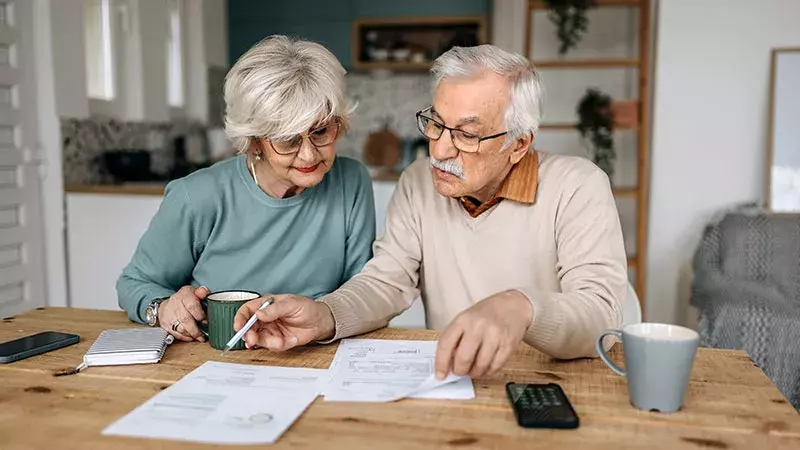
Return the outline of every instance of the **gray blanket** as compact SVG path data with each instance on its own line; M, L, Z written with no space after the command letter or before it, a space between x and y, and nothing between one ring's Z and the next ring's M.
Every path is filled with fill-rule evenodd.
M727 214L720 220L707 227L694 258L694 277L691 303L700 310L701 346L745 350L796 408L800 411L800 216L757 214L737 212Z

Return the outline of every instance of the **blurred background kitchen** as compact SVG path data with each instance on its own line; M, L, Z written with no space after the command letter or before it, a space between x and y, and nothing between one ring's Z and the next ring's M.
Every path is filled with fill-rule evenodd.
M42 305L117 309L114 283L160 203L165 183L233 155L223 130L222 88L227 69L251 45L270 34L286 34L320 42L333 52L347 70L348 96L358 104L350 131L337 143L338 154L361 159L373 173L378 235L383 234L385 211L400 172L414 159L427 157L427 146L415 126L414 113L430 104L430 61L454 45L492 43L528 56L540 71L546 91L543 124L534 144L541 151L581 155L595 161L611 178L619 209L628 255L629 276L648 320L696 326L697 311L689 306L693 257L707 224L723 210L739 203L770 204L770 170L774 161L795 161L796 138L771 157L773 92L800 92L800 86L769 87L776 82L770 60L776 48L800 47L800 2L789 0L423 0L0 0L0 145L15 145L16 153L0 150L0 311L4 316ZM425 326L419 305L395 324ZM800 198L800 181L783 183L782 199ZM798 112L788 110L775 123L797 123Z

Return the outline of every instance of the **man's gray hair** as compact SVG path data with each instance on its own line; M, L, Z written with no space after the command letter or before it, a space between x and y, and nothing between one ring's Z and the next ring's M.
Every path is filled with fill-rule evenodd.
M266 38L256 44L238 59L225 77L224 98L226 104L225 125L226 133L239 153L247 152L252 138L265 137L277 140L286 139L308 130L313 126L337 117L341 120L343 129L347 129L349 115L352 111L347 102L345 91L344 69L334 55L320 44L277 35Z
M543 93L539 75L531 63L521 55L509 52L492 45L481 45L473 47L454 47L443 54L436 59L431 70L432 76L432 87L434 91L444 78L455 78L474 77L486 72L492 72L508 78L510 86L510 100L505 115L505 126L508 133L502 149L509 147L519 137L534 135L537 131L541 121Z

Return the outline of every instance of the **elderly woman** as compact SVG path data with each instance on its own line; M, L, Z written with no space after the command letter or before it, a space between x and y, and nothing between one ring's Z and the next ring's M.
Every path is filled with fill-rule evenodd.
M246 290L267 293L296 292L314 299L333 291L359 271L370 258L375 232L375 216L371 180L364 166L354 160L335 156L335 140L347 129L348 107L344 90L344 69L329 51L315 43L274 36L255 45L236 62L225 79L226 131L239 155L169 183L162 203L117 283L119 303L132 320L161 327L180 340L205 340L196 323L207 320L199 302L211 291Z

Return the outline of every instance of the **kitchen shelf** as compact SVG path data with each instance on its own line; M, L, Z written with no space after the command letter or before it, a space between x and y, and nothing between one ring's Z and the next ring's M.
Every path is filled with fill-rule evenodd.
M166 183L161 184L157 183L151 184L67 184L64 190L68 193L108 194L141 195L155 195L162 196L166 187Z
M612 6L626 7L624 6L633 7L640 6L642 1L643 0L595 0L597 7L614 7ZM533 10L540 9L547 9L548 7L547 3L540 1L530 1L529 8Z
M434 59L454 45L470 46L487 43L487 17L483 15L474 16L437 16L365 19L360 19L353 22L351 29L351 49L352 67L358 71L381 70L412 71L426 71L430 69Z
M69 193L94 194L131 195L148 195L163 196L167 182L139 183L107 184L79 184L69 183L64 186L64 192ZM389 171L391 172L378 172L370 174L372 181L398 181L400 176L399 172Z
M638 59L632 59L620 58L618 59L595 59L571 60L567 59L561 60L534 60L530 62L538 69L543 68L579 69L577 68L608 68L631 67L638 67L640 63Z

